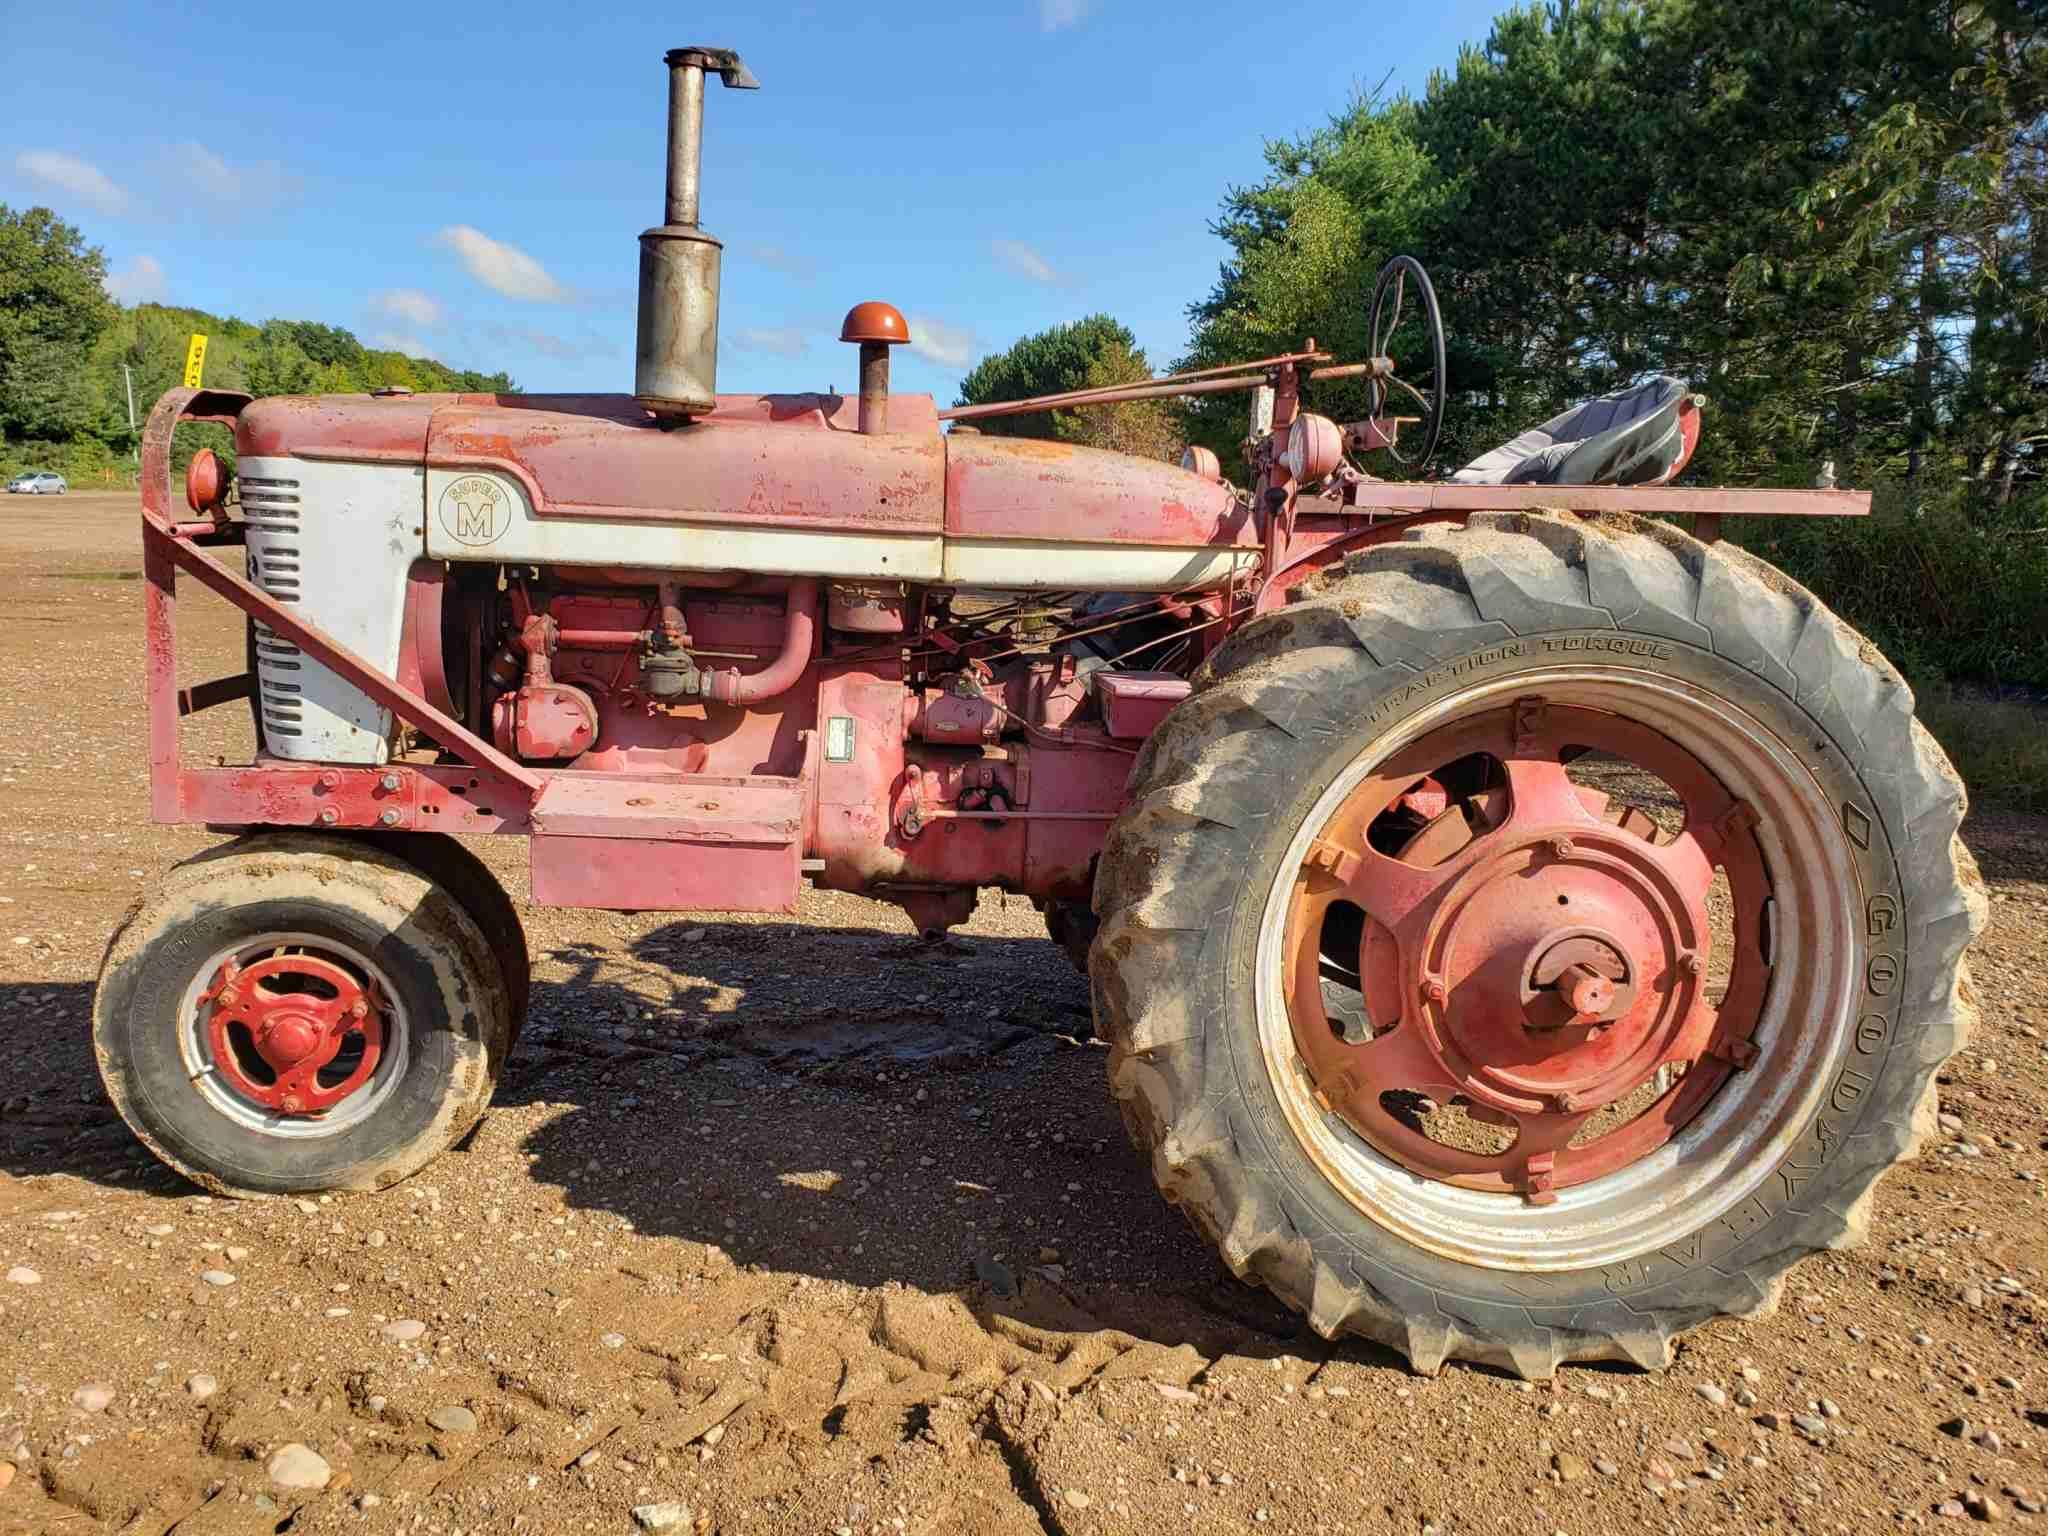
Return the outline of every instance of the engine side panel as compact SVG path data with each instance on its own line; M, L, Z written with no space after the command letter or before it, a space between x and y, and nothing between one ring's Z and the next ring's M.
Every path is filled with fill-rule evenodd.
M452 468L437 464L427 471L426 551L433 559L610 566L650 570L748 571L758 573L931 581L942 573L941 540L935 527L928 531L842 529L768 524L753 526L697 520L694 514L553 517L536 510L527 480L503 469ZM679 502L687 498L687 469L680 466L670 495Z
M238 468L251 581L280 602L293 604L310 621L389 674L397 671L409 566L420 555L423 471L402 465L322 462L286 457L243 457ZM255 637L259 698L266 747L276 756L299 761L378 764L387 760L391 722L390 712L258 622Z

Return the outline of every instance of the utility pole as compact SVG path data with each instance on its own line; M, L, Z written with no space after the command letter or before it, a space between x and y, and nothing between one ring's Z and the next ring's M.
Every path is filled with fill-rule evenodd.
M131 439L134 439L136 429L131 367L123 362L122 367L126 392L128 421L131 433ZM140 463L139 441L134 446L138 468Z

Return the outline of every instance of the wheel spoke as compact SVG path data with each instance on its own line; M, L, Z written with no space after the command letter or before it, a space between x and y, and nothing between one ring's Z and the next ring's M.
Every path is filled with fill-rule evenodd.
M1590 813L1563 764L1553 757L1517 756L1504 759L1510 790L1509 828L1526 834L1534 827L1598 827L1605 823Z
M1700 837L1689 827L1670 844L1652 845L1652 856L1662 863L1680 889L1703 900L1713 880L1715 862Z
M1397 271L1391 305L1388 311L1388 323L1383 331L1377 331L1374 337L1374 355L1384 355L1387 347L1397 333L1405 300L1405 271Z
M1346 898L1389 929L1397 929L1420 908L1425 908L1462 868L1464 860L1454 859L1442 865L1424 866L1399 860L1368 847L1355 852L1336 849L1320 841L1312 845L1303 868L1311 875L1334 879Z
M1392 376L1390 382L1413 396L1420 406L1426 411L1434 409L1430 399L1412 384L1402 377Z
M1457 1086L1453 1077L1436 1058L1418 1028L1405 1021L1376 1035L1370 1042L1351 1048L1347 1054L1355 1064L1350 1075L1359 1085L1354 1093L1368 1091L1374 1096L1389 1090L1451 1089Z

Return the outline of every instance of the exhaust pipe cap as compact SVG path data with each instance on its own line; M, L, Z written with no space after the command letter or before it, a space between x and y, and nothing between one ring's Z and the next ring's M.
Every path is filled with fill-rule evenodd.
M844 319L839 339L843 342L894 345L907 343L911 339L906 321L900 311L890 304L880 301L865 301L849 310Z

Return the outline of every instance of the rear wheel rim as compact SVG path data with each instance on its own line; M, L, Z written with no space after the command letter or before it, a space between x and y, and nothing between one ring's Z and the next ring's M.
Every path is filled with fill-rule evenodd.
M1792 751L1738 704L1668 678L1616 668L1532 672L1441 701L1344 768L1304 818L1268 890L1259 932L1255 1004L1266 1070L1296 1139L1342 1196L1380 1225L1434 1253L1495 1269L1565 1271L1613 1263L1666 1245L1726 1211L1758 1187L1806 1122L1846 1039L1857 932L1851 920L1858 885L1826 796ZM1680 790L1684 824L1676 833L1608 822L1558 763L1568 745L1621 753ZM1467 832L1456 805L1439 814L1432 764L1484 752L1503 770ZM1496 1144L1458 1147L1428 1137L1411 1109L1416 1101L1456 1104ZM1354 901L1365 915L1363 938L1331 959L1326 922L1333 901ZM1389 852L1373 848L1394 823L1379 814L1406 796L1425 829ZM1707 889L1718 867L1733 919L1718 945L1708 938ZM1326 1004L1331 975L1360 993L1357 1015L1336 1019Z
M318 1139L340 1134L374 1117L397 1089L409 1062L409 1022L388 977L368 956L345 942L305 933L269 933L217 952L200 969L181 1002L179 1041L189 1079L208 1106L241 1128L284 1139Z

